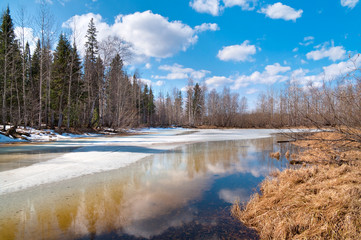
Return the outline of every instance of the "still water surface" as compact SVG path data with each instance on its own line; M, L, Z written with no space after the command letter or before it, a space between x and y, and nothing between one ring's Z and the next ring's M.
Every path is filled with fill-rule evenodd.
M271 171L288 167L288 161L283 158L279 161L269 158L269 152L281 150L283 153L290 149L289 145L278 145L274 138L266 138L251 140L211 142L189 144L170 151L145 158L127 167L116 170L89 175L73 179L31 188L23 191L0 195L0 239L158 239L257 239L257 234L230 217L230 208L234 200L247 201L252 193L257 192L257 186ZM36 154L40 159L50 157L46 154L60 154L47 152ZM18 156L17 162L24 158ZM26 156L26 152L21 153Z

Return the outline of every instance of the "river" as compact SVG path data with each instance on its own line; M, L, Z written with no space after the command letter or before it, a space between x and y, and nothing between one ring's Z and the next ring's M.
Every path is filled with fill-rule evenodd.
M104 139L77 139L69 141L35 144L8 145L0 147L0 182L3 189L0 195L0 239L155 239L257 239L257 234L233 219L230 215L230 206L237 199L244 203L257 189L258 184L272 171L288 167L288 161L283 158L276 160L269 157L269 152L280 151L284 154L287 150L293 150L291 145L276 143L276 137L269 135L275 131L243 132L231 132L223 131L218 135L213 131L196 132L179 130L179 132L157 132L143 136L115 137ZM112 167L91 166L97 158ZM127 164L109 164L110 160ZM78 156L85 156L92 159L87 161ZM84 163L90 170L84 172ZM82 161L81 166L73 163L78 161ZM75 174L78 166L81 174ZM25 172L24 179L20 178ZM140 137L144 145L140 144Z

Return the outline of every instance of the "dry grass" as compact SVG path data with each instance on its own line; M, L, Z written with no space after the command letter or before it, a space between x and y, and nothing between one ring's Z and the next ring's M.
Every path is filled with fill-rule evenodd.
M361 163L357 160L361 155L360 148L356 144L351 148L341 150L334 147L344 145L341 141L337 144L323 143L313 139L314 142L303 142L309 149L298 156L303 161L310 163L314 161L317 163L298 169L288 169L282 172L277 172L261 183L260 194L256 193L244 208L237 203L233 205L232 214L246 225L257 230L262 239L361 239ZM325 137L331 139L335 137L323 133Z
M279 160L281 155L280 152L273 152L269 154L270 157L275 159Z

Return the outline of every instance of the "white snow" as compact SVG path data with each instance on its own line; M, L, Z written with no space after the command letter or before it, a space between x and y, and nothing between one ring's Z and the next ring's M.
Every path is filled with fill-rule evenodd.
M84 139L81 140L81 147L73 151L51 160L34 164L29 166L0 172L0 195L40 185L64 180L104 171L112 170L127 166L147 156L163 152L177 147L187 143L215 141L252 139L269 137L271 134L279 132L278 130L267 129L229 129L225 130L217 129L203 129L197 130L176 128L178 129L142 129L142 133L147 132L146 134L122 137L100 137ZM69 137L66 141L73 142L72 136L63 136L64 138Z

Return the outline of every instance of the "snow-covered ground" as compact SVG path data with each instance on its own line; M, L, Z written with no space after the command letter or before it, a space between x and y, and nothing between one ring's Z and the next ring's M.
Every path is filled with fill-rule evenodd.
M150 155L164 152L187 143L214 141L237 140L248 139L265 138L279 131L270 129L184 129L180 128L172 129L156 129L140 129L143 134L120 137L122 136L108 137L98 136L94 138L74 139L73 136L63 137L61 143L63 144L55 145L59 148L73 144L77 144L79 148L55 158L28 166L0 172L0 194L4 194L40 185L64 180L79 177L84 175L116 169L127 166L141 159ZM3 147L0 151L4 151Z
M20 127L16 130L20 135L24 133L28 134L27 135L22 135L23 138L28 140L29 141L53 141L69 139L73 138L90 137L100 136L101 134L88 133L80 134L76 134L66 133L60 134L54 131L55 130L47 129L39 130L32 128L28 127L26 128ZM23 142L27 140L18 139L14 139L10 137L7 137L1 134L0 135L0 143L19 142ZM6 130L10 128L10 126L6 126Z

